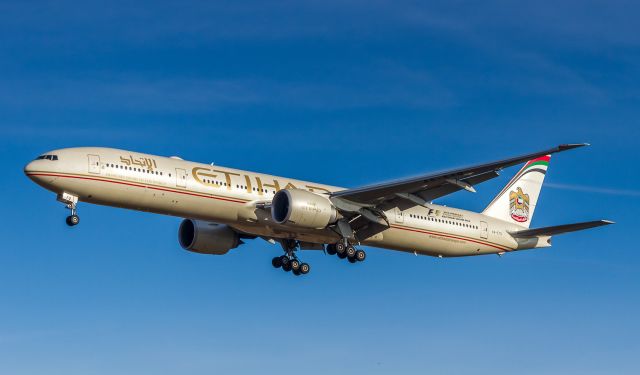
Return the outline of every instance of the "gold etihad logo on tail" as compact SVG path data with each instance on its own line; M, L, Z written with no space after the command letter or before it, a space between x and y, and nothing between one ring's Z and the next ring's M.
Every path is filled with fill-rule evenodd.
M529 217L529 204L530 200L529 195L524 193L519 186L515 191L510 191L510 214L513 220L520 222L526 222Z

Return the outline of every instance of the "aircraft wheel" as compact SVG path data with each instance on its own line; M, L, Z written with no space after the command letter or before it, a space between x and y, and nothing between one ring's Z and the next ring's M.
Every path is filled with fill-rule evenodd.
M281 256L280 258L282 266L281 266L284 271L287 272L291 271L292 267L291 266L291 261L288 257L284 256Z
M272 260L272 264L274 268L278 268L282 267L282 263L280 257L274 257Z
M66 218L66 224L69 226L74 226L78 225L80 220L78 215L71 215Z
M357 262L357 260L353 257L349 257L347 258L350 264L351 262L352 264Z
M365 260L366 259L366 255L365 251L361 250L357 250L355 254L355 258L356 260L361 262Z
M300 276L301 274L300 270L299 269L297 270L293 269L295 270L292 270L292 273L297 276Z
M300 268L300 261L296 259L292 259L290 263L291 267L292 270L298 272Z
M309 273L310 269L310 267L308 263L302 263L300 266L300 270L299 268L300 273L304 275Z
M347 257L346 252L342 252L344 253L337 253L337 256L341 259L345 259Z
M356 250L353 246L349 245L346 249L346 255L350 258L355 258L356 254Z
M340 255L345 253L347 248L347 247L344 243L340 242L339 242L335 244L335 249L337 254L340 256Z
M331 255L335 255L336 253L336 248L335 244L328 244L326 248L326 250L327 254Z

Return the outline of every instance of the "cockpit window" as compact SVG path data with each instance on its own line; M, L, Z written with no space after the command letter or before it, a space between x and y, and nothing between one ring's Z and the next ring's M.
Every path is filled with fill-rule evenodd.
M36 158L36 160L47 160L56 161L58 160L58 156L56 155L41 155Z

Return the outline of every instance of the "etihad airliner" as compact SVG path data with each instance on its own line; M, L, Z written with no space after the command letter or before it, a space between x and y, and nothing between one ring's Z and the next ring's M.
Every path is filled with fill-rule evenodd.
M565 144L546 150L488 163L357 188L345 188L182 160L178 157L165 157L110 148L92 147L65 148L44 153L25 166L25 175L54 194L71 211L65 222L70 226L79 224L78 203L83 202L169 215L184 218L178 229L178 241L184 249L203 254L222 255L242 245L244 240L259 238L282 246L283 254L272 259L272 266L297 275L308 274L310 265L299 260L297 250L320 250L353 263L364 261L367 255L360 245L439 257L455 257L505 253L520 250L549 247L553 235L611 224L607 219L531 229L530 225L552 154L580 147L587 144ZM460 190L475 192L475 186L498 176L501 170L521 163L525 164L481 213L433 204L433 200Z

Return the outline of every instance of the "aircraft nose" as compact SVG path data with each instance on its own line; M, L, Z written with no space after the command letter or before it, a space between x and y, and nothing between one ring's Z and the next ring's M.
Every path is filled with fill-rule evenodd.
M58 177L45 173L49 170L45 168L48 166L41 160L34 160L26 165L24 168L24 172L27 177L35 183L43 187L51 190L54 184Z
M35 163L34 161L30 161L24 168L24 172L27 176L34 171L35 171L34 165Z

